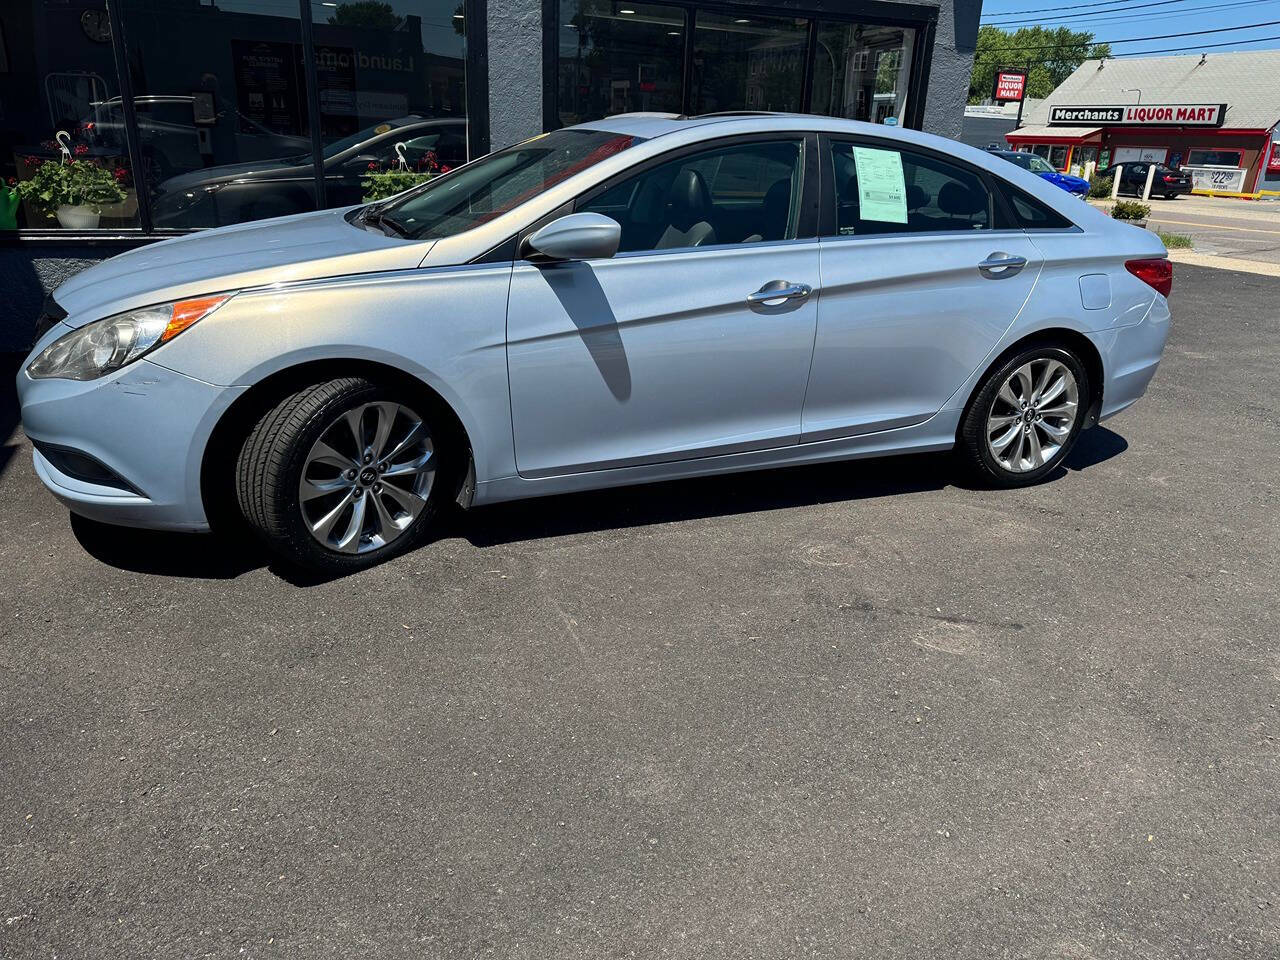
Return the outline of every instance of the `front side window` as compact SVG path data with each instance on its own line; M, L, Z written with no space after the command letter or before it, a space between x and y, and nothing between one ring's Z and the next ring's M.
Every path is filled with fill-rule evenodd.
M914 232L991 230L993 223L993 198L978 173L930 155L888 147L834 141L831 145L831 163L834 176L836 208L835 231L837 235L853 235Z
M415 239L436 239L461 233L506 213L565 179L641 141L635 137L597 130L566 129L545 134L489 155L441 179L434 179L379 212L393 229Z
M577 210L601 213L616 220L623 228L619 252L675 249L726 244L767 242L793 239L797 236L802 184L802 143L801 139L739 144L688 155L629 177L579 204Z

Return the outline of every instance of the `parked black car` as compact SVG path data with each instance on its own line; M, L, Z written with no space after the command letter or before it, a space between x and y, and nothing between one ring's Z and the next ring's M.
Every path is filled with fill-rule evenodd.
M279 159L213 166L175 176L159 184L152 202L153 221L157 227L214 227L256 219L293 214L315 209L315 176L310 152ZM395 144L403 144L409 169L418 169L423 158L430 152L440 167L454 167L466 162L466 121L461 118L427 118L412 116L377 124L327 146L323 154L327 204L332 208L360 203L363 195L362 181L372 169L390 170L399 162Z
M1173 199L1180 195L1190 194L1192 190L1192 177L1184 171L1171 168L1163 164L1155 164L1156 169L1151 188L1151 196L1160 196L1166 199ZM1153 165L1148 162L1136 161L1109 167L1096 175L1103 177L1114 177L1116 167L1120 166L1123 170L1120 183L1120 193L1128 192L1140 197L1144 190L1149 168Z

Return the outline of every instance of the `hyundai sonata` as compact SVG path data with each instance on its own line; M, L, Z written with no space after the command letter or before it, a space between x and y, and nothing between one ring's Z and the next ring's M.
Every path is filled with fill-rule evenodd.
M145 246L84 271L54 291L17 384L38 477L73 512L114 524L203 531L229 506L275 551L297 564L334 571L357 569L404 551L429 536L443 503L470 505L669 478L949 448L990 485L1032 484L1055 472L1083 430L1133 404L1154 375L1168 331L1171 267L1156 235L1112 220L1033 174L988 153L918 132L813 116L628 114L553 132L496 152L384 202L227 227Z

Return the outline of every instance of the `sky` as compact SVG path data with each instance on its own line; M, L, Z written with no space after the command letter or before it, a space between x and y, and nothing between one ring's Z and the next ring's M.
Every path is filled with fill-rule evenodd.
M1025 26L1063 27L1092 31L1098 41L1111 41L1113 55L1132 54L1176 48L1190 48L1176 52L1195 54L1203 48L1208 53L1236 50L1280 49L1280 0L1084 0L1071 6L1064 0L984 0L981 23L1012 30ZM1143 40L1147 37L1263 23L1276 20L1272 25L1167 39ZM1139 42L1116 42L1132 39Z

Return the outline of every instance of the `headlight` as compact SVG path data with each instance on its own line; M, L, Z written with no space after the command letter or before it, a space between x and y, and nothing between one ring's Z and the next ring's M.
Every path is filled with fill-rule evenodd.
M98 378L137 359L211 313L234 294L220 294L142 308L88 324L60 338L44 350L26 369L31 378L58 378L85 381Z

